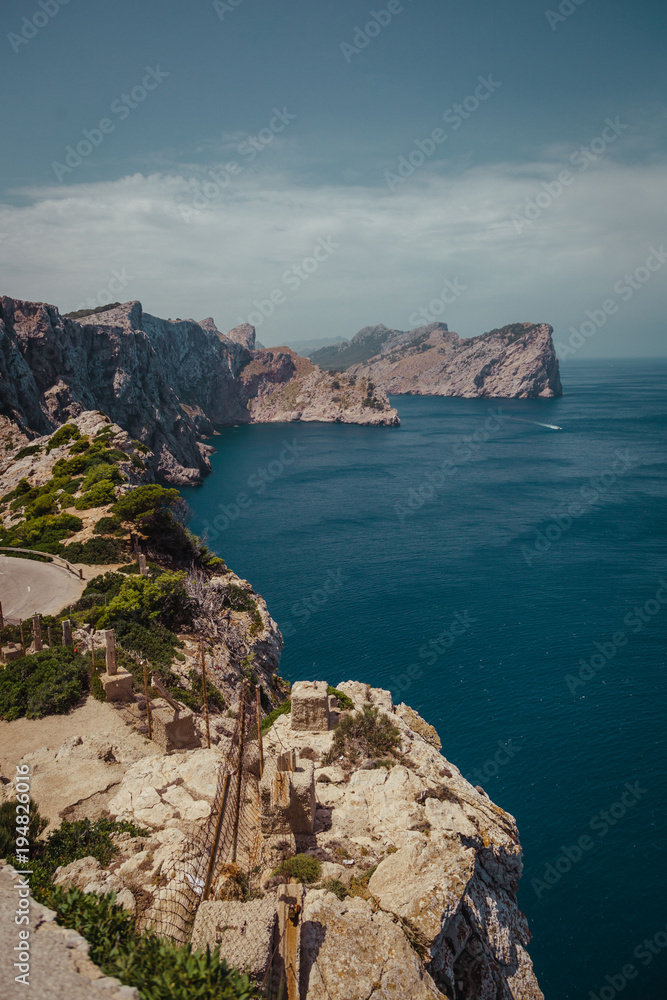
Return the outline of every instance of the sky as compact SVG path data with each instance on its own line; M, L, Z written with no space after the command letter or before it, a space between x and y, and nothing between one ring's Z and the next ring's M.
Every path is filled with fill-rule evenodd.
M5 0L0 13L0 129L0 292L16 298L47 301L64 311L137 298L155 316L201 319L211 315L222 331L249 320L263 344L351 335L378 322L403 331L437 319L467 338L516 321L550 322L560 359L666 355L665 290L667 274L666 9L655 0L377 0L289 0Z

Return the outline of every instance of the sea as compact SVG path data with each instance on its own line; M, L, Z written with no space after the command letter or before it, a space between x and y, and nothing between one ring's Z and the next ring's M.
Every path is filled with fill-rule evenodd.
M225 427L213 439L212 473L201 487L181 490L193 513L191 527L264 597L286 640L280 673L288 679L360 680L391 690L396 701L406 701L440 732L444 755L518 821L525 868L518 897L533 934L529 949L546 1000L663 1000L667 995L667 742L665 737L667 589L666 501L667 360L571 361L562 367L563 397L549 400L497 400L394 396L402 423L397 429L311 422Z

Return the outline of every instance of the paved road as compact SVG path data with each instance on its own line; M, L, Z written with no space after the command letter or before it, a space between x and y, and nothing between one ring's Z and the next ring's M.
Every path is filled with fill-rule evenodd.
M2 556L0 560L0 599L5 617L26 618L37 612L41 614L56 614L79 599L87 582L79 580L68 571L54 564L37 562L33 560Z

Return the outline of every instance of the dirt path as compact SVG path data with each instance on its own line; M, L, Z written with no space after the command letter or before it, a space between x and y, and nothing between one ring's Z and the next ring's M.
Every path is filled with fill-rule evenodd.
M138 749L146 743L143 737L131 730L113 707L89 697L85 703L64 715L54 715L35 720L22 718L10 722L0 721L0 774L13 777L16 765L24 755L45 747L57 750L67 738L74 736L94 736L107 737L110 743L136 743Z

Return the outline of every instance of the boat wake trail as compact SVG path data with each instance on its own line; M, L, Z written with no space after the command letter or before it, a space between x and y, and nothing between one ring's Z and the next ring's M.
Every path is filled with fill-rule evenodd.
M521 418L511 417L503 417L506 419L513 420L517 422L522 422L555 430L560 430L564 429L561 426L529 420Z

